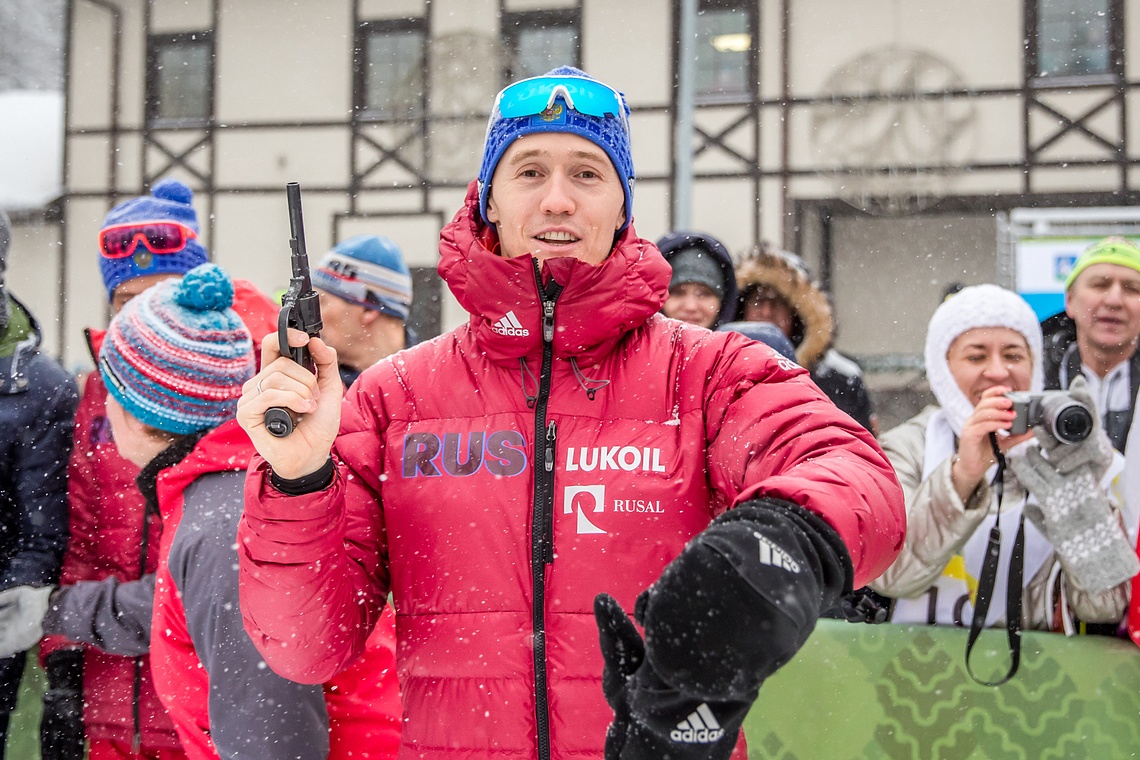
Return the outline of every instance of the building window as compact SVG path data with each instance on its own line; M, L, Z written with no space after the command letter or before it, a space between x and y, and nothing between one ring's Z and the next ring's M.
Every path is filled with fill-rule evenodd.
M355 56L355 107L358 115L365 118L381 120L405 120L421 118L425 111L426 93L426 55L427 29L426 18L392 21L374 21L362 23L359 28Z
M695 95L703 101L750 99L754 88L753 52L755 39L755 10L758 3L741 0L701 0L697 20L695 76Z
M580 33L580 14L578 10L542 11L507 13L502 14L502 31L505 48L508 54L505 78L509 82L541 75L554 68L565 65L580 67L581 54Z
M1034 17L1031 30L1035 48L1034 76L1045 78L1113 74L1113 49L1114 3L1109 0L1030 0L1030 10Z
M211 31L149 36L147 55L147 98L146 109L147 121L153 126L184 127L205 125L211 120L213 112L214 37Z

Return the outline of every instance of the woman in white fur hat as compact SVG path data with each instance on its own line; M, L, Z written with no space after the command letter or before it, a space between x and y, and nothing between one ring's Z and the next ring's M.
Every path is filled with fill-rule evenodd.
M1005 590L1014 540L1021 517L1025 515L1023 627L1042 630L1072 629L1074 619L1087 623L1120 623L1127 605L1130 579L1140 568L1134 551L1137 516L1121 516L1114 485L1124 468L1098 424L1084 442L1061 445L1044 428L1016 437L1006 433L1014 417L1007 391L1042 390L1042 336L1033 310L1017 294L993 285L967 287L941 305L930 320L925 349L926 374L940 407L930 407L885 435L881 441L905 491L909 530L902 553L871 588L892 598L892 622L970 626L978 582L991 528L997 522L1004 538L986 625L1005 625ZM1000 504L991 482L997 466L989 436L994 432L1008 461ZM1086 387L1073 385L1070 394L1092 407ZM1055 609L1072 610L1058 624Z

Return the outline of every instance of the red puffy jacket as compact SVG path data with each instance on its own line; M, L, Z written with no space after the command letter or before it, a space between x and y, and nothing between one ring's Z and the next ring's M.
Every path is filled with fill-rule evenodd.
M162 525L157 516L147 514L135 481L140 469L120 456L113 441L104 408L107 392L98 371L89 374L75 419L74 447L69 465L69 543L62 567L61 585L69 585L81 581L98 581L112 576L125 583L155 571ZM129 657L105 653L93 647L84 647L84 719L87 738L95 740L112 740L129 746L137 737L143 749L174 749L180 746L173 726L154 693L149 656ZM260 339L275 329L279 307L248 281L235 279L234 308L254 338L256 356L260 359ZM89 329L86 333L91 356L96 360L106 332ZM46 638L41 646L41 657L60 648L76 645L55 636Z
M256 457L247 482L246 509L239 531L243 613L247 630L272 667L296 681L319 682L352 662L391 589L397 613L398 664L405 714L401 758L538 758L540 741L549 741L551 758L600 758L612 712L603 699L594 596L605 590L630 610L636 597L715 515L752 496L770 496L798 503L826 519L841 534L853 562L857 587L882 572L897 554L904 532L903 496L888 462L870 435L838 410L810 383L807 372L740 334L711 332L658 316L671 271L655 247L627 228L609 258L598 267L569 258L547 259L540 269L531 256L506 259L494 254L494 235L479 224L473 185L465 207L442 233L440 272L471 318L468 325L390 357L364 373L347 394L336 446L337 474L329 489L289 498L268 485L266 463Z

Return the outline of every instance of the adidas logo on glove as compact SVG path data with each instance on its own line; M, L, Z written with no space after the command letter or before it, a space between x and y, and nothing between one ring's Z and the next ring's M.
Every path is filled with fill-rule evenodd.
M506 336L511 336L524 337L529 335L529 330L523 327L512 310L509 311L492 326L492 331L498 334Z
M781 568L797 574L801 571L800 565L785 551L758 532L752 532L759 542L759 564Z
M702 703L699 707L684 720L678 724L677 728L670 732L670 739L676 742L709 744L717 741L724 736L724 731L706 703Z

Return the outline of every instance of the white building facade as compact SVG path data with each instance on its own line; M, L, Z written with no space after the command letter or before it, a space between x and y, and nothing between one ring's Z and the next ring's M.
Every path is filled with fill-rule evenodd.
M364 231L388 235L401 245L416 276L415 323L426 337L466 318L434 274L438 231L461 205L468 181L477 174L487 110L503 84L567 62L626 92L631 106L636 186L633 221L641 236L654 240L672 228L679 0L69 0L67 34L64 195L59 202L61 253L35 267L35 306L42 320L57 324L57 348L72 367L85 361L81 328L107 321L94 242L108 208L170 175L194 188L204 244L221 266L273 293L289 281L285 182L301 182L310 255L315 259L338 240ZM948 281L1012 283L996 246L998 215L1016 207L1140 206L1140 0L960 0L950 4L921 0L699 0L691 227L714 234L738 255L762 240L799 252L833 294L841 349L865 361L904 365L920 356L926 323Z

